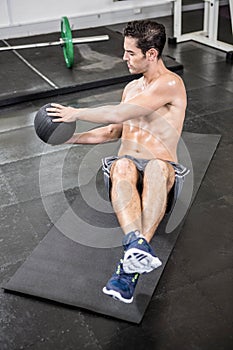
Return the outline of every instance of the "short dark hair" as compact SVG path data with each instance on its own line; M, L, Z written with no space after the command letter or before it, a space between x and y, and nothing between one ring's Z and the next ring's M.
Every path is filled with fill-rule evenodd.
M158 58L160 58L166 41L166 35L165 28L163 25L151 20L138 20L136 21L128 22L123 32L124 36L128 37L137 38L137 46L142 52L145 55L147 51L151 48L155 48L158 52Z

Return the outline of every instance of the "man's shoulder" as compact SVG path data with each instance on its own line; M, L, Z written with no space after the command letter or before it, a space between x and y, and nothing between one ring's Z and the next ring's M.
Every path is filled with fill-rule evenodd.
M138 78L140 79L135 79L129 82L125 87L123 93L123 100L128 96L131 94L135 91L137 91L138 86L140 85L140 80L143 78Z
M168 70L167 71L160 75L158 79L156 81L154 85L155 88L158 89L163 88L167 89L176 90L184 89L184 85L183 81L181 77L175 73Z
M182 82L182 78L174 72L170 71L171 70L166 69L166 71L161 74L159 78L160 81L169 82L169 81L173 81Z
M138 83L144 78L141 77L137 79L134 79L127 84L125 88L131 88L138 85Z

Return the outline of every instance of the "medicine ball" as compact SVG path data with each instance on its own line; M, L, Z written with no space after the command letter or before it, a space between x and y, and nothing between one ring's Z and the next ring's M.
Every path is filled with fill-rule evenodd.
M69 140L73 135L75 131L76 126L76 122L67 123L61 122L55 122L51 121L57 117L52 117L47 115L46 107L47 108L51 107L51 104L47 104L42 106L36 114L34 121L34 125L36 133L41 140L46 143L53 145L57 145L62 144Z

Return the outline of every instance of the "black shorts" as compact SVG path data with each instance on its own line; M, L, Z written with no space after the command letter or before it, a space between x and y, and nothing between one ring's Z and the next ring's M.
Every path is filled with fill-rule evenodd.
M123 156L112 156L102 159L102 168L104 176L104 180L107 191L108 191L109 199L111 198L111 187L110 170L113 163L117 160L123 158L127 158L133 161L139 173L138 189L140 193L142 189L142 181L145 168L150 159L138 159L133 157L129 155L125 155ZM185 176L189 173L189 169L180 164L170 161L166 161L173 166L175 173L175 181L173 186L169 194L167 204L166 214L170 214L173 209L182 189Z

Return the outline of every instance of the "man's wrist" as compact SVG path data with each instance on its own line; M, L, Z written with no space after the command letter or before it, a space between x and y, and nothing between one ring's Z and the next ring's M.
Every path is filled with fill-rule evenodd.
M84 114L87 109L88 108L75 108L75 112L74 116L76 121L84 119L81 117L85 115Z

